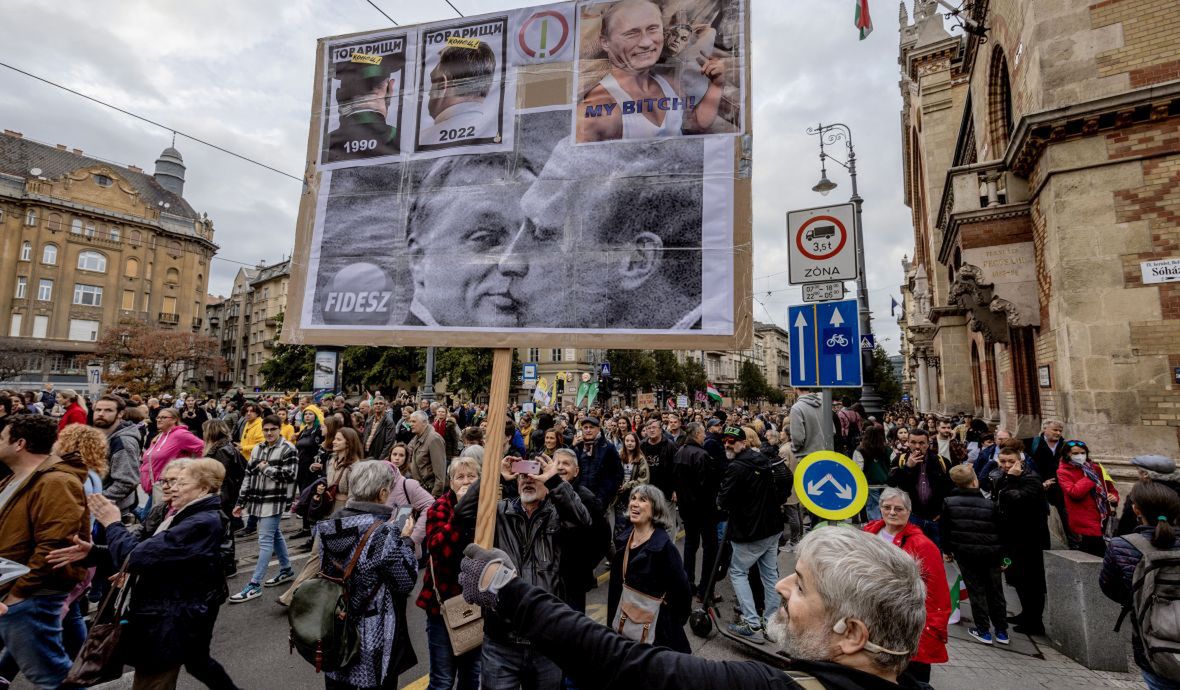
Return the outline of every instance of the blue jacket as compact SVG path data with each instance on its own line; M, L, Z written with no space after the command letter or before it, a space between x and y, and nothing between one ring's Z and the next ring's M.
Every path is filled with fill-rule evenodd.
M119 646L125 662L142 671L158 671L183 663L190 653L208 649L217 610L228 596L225 577L221 568L220 545L224 534L219 496L211 495L190 503L175 515L169 528L157 534L129 532L122 523L114 523L106 529L109 552L115 570L127 559L129 573L136 576L125 628Z
M1135 568L1143 557L1141 552L1122 537L1114 537L1108 544L1099 579L1100 590L1109 598L1125 607L1132 608L1130 616L1134 617L1132 584ZM1136 664L1142 669L1151 670L1142 648L1142 641L1132 627L1132 648ZM1154 525L1140 525L1135 528L1135 532L1150 540L1154 532ZM1172 550L1180 550L1180 540L1171 547Z
M585 452L585 444L578 444L574 449L577 455L580 471L578 484L590 488L603 506L610 505L623 481L623 468L619 454L612 443L609 443L601 432L595 440L591 453Z

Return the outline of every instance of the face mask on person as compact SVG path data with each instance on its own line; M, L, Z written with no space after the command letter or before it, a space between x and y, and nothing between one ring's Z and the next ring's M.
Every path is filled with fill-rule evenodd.
M1070 456L1070 460L1073 464L1078 465L1082 465L1086 462L1088 455L1084 453L1082 454L1074 454Z

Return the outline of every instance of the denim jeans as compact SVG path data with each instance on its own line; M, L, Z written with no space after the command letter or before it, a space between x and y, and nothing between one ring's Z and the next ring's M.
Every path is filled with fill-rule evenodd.
M866 514L869 521L882 519L880 507L880 498L883 488L869 488L866 506Z
M481 687L493 690L516 688L523 690L551 690L560 686L563 674L559 667L530 645L501 641L485 636L482 651Z
M277 555L281 570L291 570L292 566L288 555L286 543L281 531L281 514L259 518L258 525L259 554L258 561L250 581L257 584L261 584L272 555Z
M939 521L927 520L911 513L909 522L919 527L926 536L941 550L941 533Z
M479 687L480 667L480 650L473 650L459 657L454 656L443 616L427 613L426 627L430 668L428 690L475 690Z
M0 640L30 683L39 688L54 689L61 685L72 664L63 647L61 613L67 594L58 595L34 596L11 606L6 614L0 617Z
M764 613L769 617L780 607L781 599L775 588L778 577L778 533L757 541L746 543L732 543L733 552L729 568L730 579L741 609L743 621L753 627L763 625L757 612L750 585L748 571L756 562L759 566L764 592Z
M1152 673L1146 670L1140 669L1143 678L1148 690L1171 690L1176 687L1175 683Z

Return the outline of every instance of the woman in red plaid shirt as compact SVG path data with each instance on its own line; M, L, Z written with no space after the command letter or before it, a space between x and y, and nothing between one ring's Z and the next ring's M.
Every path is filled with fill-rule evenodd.
M424 582L416 604L427 612L427 630L430 665L429 690L474 690L479 687L480 667L480 649L475 649L459 657L454 656L440 608L442 602L462 593L458 578L463 549L472 541L472 535L462 533L455 518L455 506L479 477L481 468L479 463L471 458L460 457L452 461L447 471L449 481L448 488L428 509L426 520L426 549L430 557L424 571Z

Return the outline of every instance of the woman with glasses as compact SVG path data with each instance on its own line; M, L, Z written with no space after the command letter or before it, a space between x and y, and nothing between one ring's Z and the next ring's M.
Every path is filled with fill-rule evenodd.
M926 621L917 650L905 672L917 680L929 683L932 663L945 663L948 659L946 647L948 621L951 605L942 556L937 546L915 525L909 522L912 506L910 496L896 487L887 487L881 492L879 506L883 519L870 522L864 527L864 531L875 534L905 551L919 564L927 591L926 606Z
M158 496L153 496L153 486L169 463L180 457L200 457L204 450L204 442L190 431L181 421L178 410L170 407L160 408L156 420L157 432L142 457L140 468L141 487L152 498L145 509L145 513L149 510L153 500L159 500Z
M1119 497L1116 488L1101 466L1091 460L1088 447L1082 440L1065 441L1066 453L1061 459L1056 474L1063 496L1068 530L1080 540L1077 549L1101 557L1105 555L1106 543L1104 538L1105 528L1109 525L1113 534Z
M258 519L259 557L250 580L241 592L229 597L230 603L241 603L260 596L262 586L273 587L292 580L295 576L288 553L286 542L280 528L282 516L289 506L298 463L298 454L294 446L281 437L281 419L276 415L269 415L262 419L263 441L253 447L243 487L233 512L234 518L247 514ZM263 581L272 555L277 556L281 570L276 576Z

